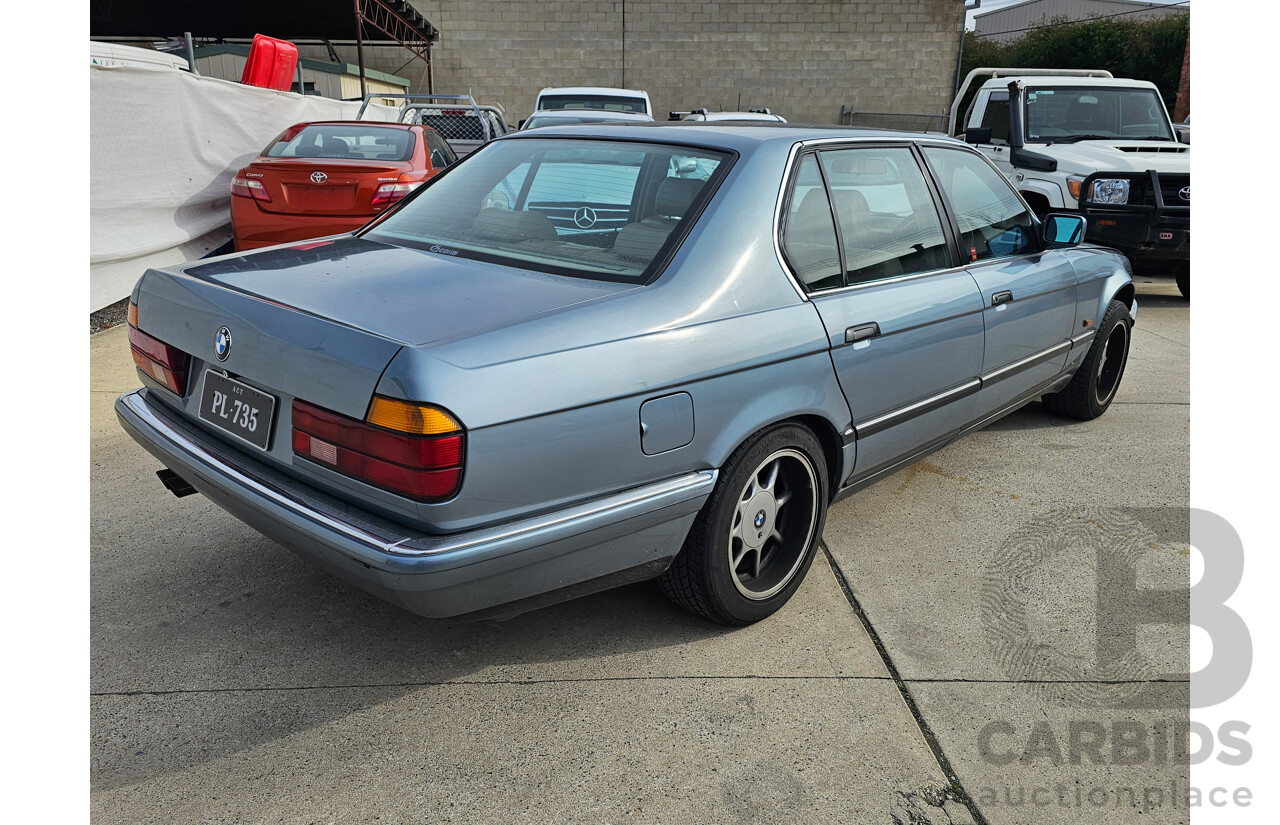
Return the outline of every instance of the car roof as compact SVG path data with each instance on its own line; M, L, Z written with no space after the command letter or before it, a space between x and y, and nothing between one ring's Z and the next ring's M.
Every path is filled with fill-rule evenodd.
M1030 76L1004 76L988 80L983 84L983 88L997 86L1002 88L1007 87L1010 82L1018 82L1026 86L1116 87L1139 88L1156 88L1152 82L1128 78L1085 77L1052 75L1032 75Z
M544 139L554 137L583 138L608 138L622 140L664 141L740 151L750 151L768 142L790 144L827 138L868 141L879 140L926 140L968 146L962 141L941 135L816 124L797 124L777 122L691 121L656 121L652 122L611 122L541 127L535 130L517 132L498 139Z
M541 89L538 95L553 94L624 94L638 96L646 95L646 91L611 87L594 87L584 86L582 87L549 87Z
M419 124L413 124L401 123L393 121L337 120L326 120L324 121L313 121L297 123L289 128L294 128L321 125L383 127L407 129Z
M718 120L736 120L770 122L786 122L781 116L771 113L744 111L736 111L706 112L696 111L689 114L686 119L704 118L709 121Z
M626 121L649 122L654 118L644 113L613 110L587 108L572 108L539 110L530 117L545 118L567 118L589 116Z

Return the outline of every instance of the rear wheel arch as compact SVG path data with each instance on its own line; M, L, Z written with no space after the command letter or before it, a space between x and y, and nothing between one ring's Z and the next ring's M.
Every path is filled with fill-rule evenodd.
M762 436L770 431L789 425L798 425L809 431L816 439L821 447L827 470L828 500L832 499L843 477L843 450L838 428L825 416L813 413L808 413L784 417L762 425L740 439L730 447L724 461L720 462L722 469L729 456L749 442Z
M826 464L828 479L828 499L833 498L842 478L843 460L842 442L836 427L826 418L816 415L803 415L784 420L772 426L779 426L789 423L799 424L809 430L817 439L822 448Z
M742 441L722 465L715 487L694 521L679 553L657 581L663 590L674 602L711 620L734 627L759 621L782 607L800 585L814 559L830 497L824 445L815 431L796 418L787 418L761 428Z

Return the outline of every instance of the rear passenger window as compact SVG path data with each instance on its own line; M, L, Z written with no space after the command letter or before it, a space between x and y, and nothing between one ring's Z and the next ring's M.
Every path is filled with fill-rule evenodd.
M990 128L992 142L1008 143L1009 135L1010 111L1009 96L1007 92L993 92L988 99L980 126Z
M838 218L849 284L872 281L946 268L952 263L935 203L913 154L907 147L869 147L821 151L820 155Z
M796 276L808 292L842 286L843 279L835 229L828 197L819 172L816 157L810 153L801 159L783 231L782 243L783 251Z
M957 219L962 253L970 262L1017 255L1036 249L1032 218L1004 177L981 158L968 151L926 146L924 152Z
M457 161L456 155L447 143L437 132L430 130L424 130L424 136L430 155L431 163L434 168L444 168Z

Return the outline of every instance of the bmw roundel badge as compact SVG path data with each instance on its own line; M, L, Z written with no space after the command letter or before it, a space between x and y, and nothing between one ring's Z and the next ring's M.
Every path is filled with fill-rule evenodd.
M232 343L232 338L231 333L228 327L224 326L219 329L215 338L214 346L216 358L220 361L226 361L229 355Z

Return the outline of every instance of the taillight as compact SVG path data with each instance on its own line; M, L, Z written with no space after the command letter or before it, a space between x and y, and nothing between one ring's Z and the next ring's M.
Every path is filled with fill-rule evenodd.
M421 501L438 501L452 496L460 485L464 455L464 439L461 425L445 412L434 407L375 396L365 421L353 419L295 399L292 406L292 444L294 453L372 485Z
M375 206L392 203L402 199L423 183L419 182L403 182L386 183L379 186L371 199L371 205Z
M233 178L231 188L231 194L235 196L252 198L264 202L271 202L272 198L261 181L238 176Z
M137 368L179 396L184 394L190 362L190 356L186 353L160 341L137 328L137 306L130 302L128 314L129 318L128 335L132 356Z

